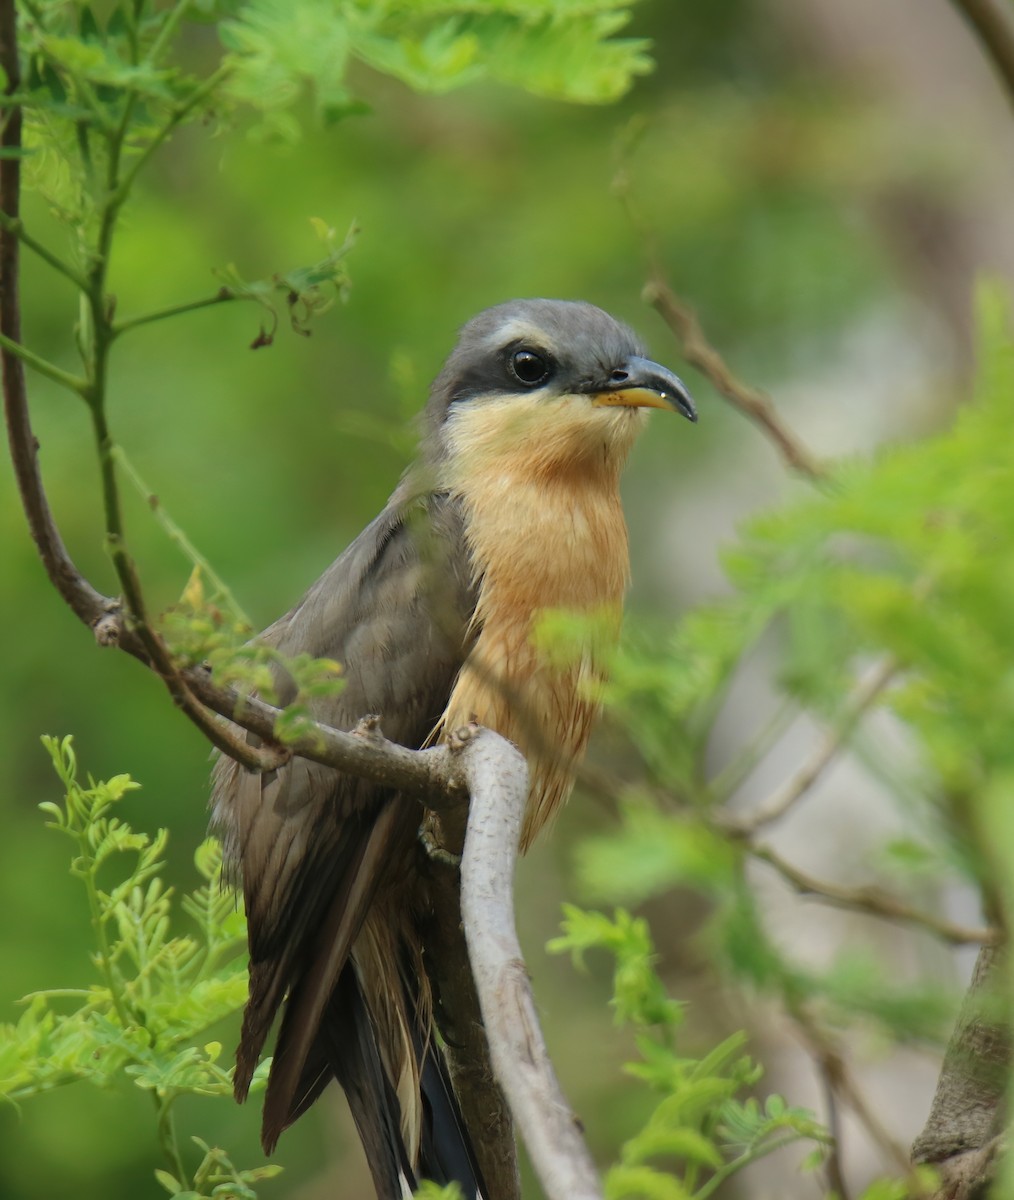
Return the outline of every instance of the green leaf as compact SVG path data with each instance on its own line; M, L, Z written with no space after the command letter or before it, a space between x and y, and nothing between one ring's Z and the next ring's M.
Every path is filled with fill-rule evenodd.
M663 814L653 805L632 796L621 803L621 829L606 836L586 839L576 852L576 866L579 879L591 898L636 903L680 885L689 885L705 891L720 891L728 886L737 857L726 840L700 821Z
M921 1197L932 1195L939 1189L939 1174L931 1165L920 1164L913 1167L913 1176L909 1179L884 1179L873 1182L862 1194L859 1200L921 1200Z
M100 42L102 37L94 14L90 6L82 5L79 15L79 34L82 40Z
M604 1189L607 1200L691 1200L691 1193L673 1176L644 1165L623 1165L612 1166L604 1177Z
M667 1127L664 1122L657 1122L653 1119L645 1129L625 1144L623 1153L625 1162L640 1163L649 1158L666 1156L681 1159L704 1166L716 1168L722 1164L722 1158L714 1142L696 1129L689 1126Z
M350 60L357 59L421 92L444 92L486 78L559 99L599 103L617 99L627 91L635 77L652 69L645 40L613 37L629 21L629 3L600 1L583 4L452 2L437 4L365 2L352 6L332 0L250 0L220 29L232 72L226 86L233 99L261 110L265 135L289 139L298 135L298 122L289 110L305 91L313 95L319 115L330 121L364 110L349 92L344 81Z
M417 1200L463 1200L463 1195L461 1189L457 1183L452 1183L442 1186L427 1180L423 1180L414 1194Z

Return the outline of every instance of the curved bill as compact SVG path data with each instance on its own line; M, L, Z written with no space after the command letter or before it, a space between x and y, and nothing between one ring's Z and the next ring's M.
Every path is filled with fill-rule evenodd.
M591 395L592 403L599 406L647 407L679 412L692 422L697 423L697 411L687 388L677 376L655 362L639 357L631 357L612 373L607 381L589 386L587 390Z

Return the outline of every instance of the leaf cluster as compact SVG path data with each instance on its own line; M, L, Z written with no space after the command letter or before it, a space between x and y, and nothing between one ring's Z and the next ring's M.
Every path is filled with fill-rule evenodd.
M330 122L365 109L346 84L347 68L356 60L399 80L418 92L445 92L486 78L518 87L538 95L574 101L604 102L619 98L651 65L644 40L613 37L629 20L629 3L617 0L559 4L558 0L470 0L356 0L350 4L331 0L258 0L237 6L234 15L221 26L229 70L228 95L260 111L265 132L288 139L298 135L299 126L292 105L309 90L320 118Z
M218 1063L223 1046L206 1035L218 1022L241 1009L246 997L245 922L233 893L223 886L219 844L210 838L197 849L193 860L204 882L181 899L179 906L191 929L177 933L173 891L160 880L168 834L162 829L153 837L135 831L114 813L116 804L139 785L123 774L104 781L81 781L71 738L43 740L65 791L62 805L48 800L40 805L49 826L70 839L75 849L70 869L86 891L94 940L92 961L97 977L88 988L43 990L24 998L25 1011L16 1024L0 1027L0 1093L15 1103L52 1089L83 1081L102 1088L118 1087L128 1080L155 1100L160 1139L171 1169L156 1173L171 1194L253 1197L250 1184L278 1172L274 1166L239 1172L222 1151L197 1142L205 1155L191 1178L185 1168L173 1121L173 1105L183 1095L232 1095L231 1073Z
M297 101L311 93L319 117L330 122L366 108L350 91L346 76L354 63L363 63L424 92L440 92L489 78L538 94L574 101L604 102L618 97L651 66L644 40L613 37L629 20L630 0L595 0L581 4L542 0L408 2L393 0L179 0L165 6L149 0L125 0L108 10L67 0L20 0L19 46L24 63L22 85L12 95L25 117L25 148L7 151L24 158L25 180L74 232L73 262L66 262L19 229L27 244L90 295L94 315L77 333L83 358L91 368L82 383L51 367L46 373L103 405L104 355L112 337L149 321L229 300L254 300L269 313L253 347L270 344L278 321L276 303L281 297L295 332L307 335L309 322L348 292L345 260L353 235L338 243L324 221L315 222L329 249L321 261L251 283L232 264L219 270L222 286L216 295L114 324L104 290L113 235L121 209L150 157L185 121L234 120L242 109L256 112L258 134L290 140L299 135L303 114ZM182 31L196 23L218 34L219 45L203 34L192 40L200 52L184 53Z
M331 659L315 658L305 653L289 657L265 640L250 639L251 627L227 590L217 584L211 594L205 594L202 567L196 564L180 600L162 615L160 625L175 658L182 667L207 665L216 684L237 690L241 696L257 695L283 708L275 723L275 734L281 742L296 740L310 731L314 718L311 706L317 698L339 694L344 686L340 664Z
M96 6L56 0L22 0L22 43L27 65L23 90L16 94L31 122L30 152L42 156L35 182L47 181L49 196L69 221L83 219L80 167L88 175L104 166L93 136L115 130L129 106L129 150L136 155L167 125L205 114L221 120L245 107L258 115L257 134L290 140L300 136L299 99L311 95L317 117L329 123L367 110L348 85L349 70L357 61L423 92L444 92L488 78L540 95L578 102L606 102L618 98L652 66L644 39L614 37L629 21L631 0L562 3L558 0L424 0L179 0L164 6L145 0L126 0L100 16ZM180 64L179 37L183 23L213 26L221 45L203 47L203 56L216 64L204 78Z
M761 1070L742 1051L746 1042L745 1033L735 1033L700 1058L687 1057L678 1051L677 1036L683 1021L683 1006L670 998L656 970L654 949L646 921L618 908L612 917L566 905L561 935L549 944L551 952L569 952L579 966L590 949L606 950L615 960L613 1005L617 1023L633 1028L640 1058L626 1066L626 1071L647 1086L658 1099L646 1125L622 1146L620 1161L607 1172L604 1186L609 1200L698 1200L712 1195L724 1180L770 1152L799 1140L813 1141L817 1148L809 1163L816 1166L830 1136L808 1111L790 1107L777 1095L769 1095L763 1104L749 1094L761 1078Z

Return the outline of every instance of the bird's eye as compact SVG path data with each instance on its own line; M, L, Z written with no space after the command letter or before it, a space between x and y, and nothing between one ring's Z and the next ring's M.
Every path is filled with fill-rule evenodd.
M545 357L529 349L518 349L511 354L508 361L511 373L519 382L527 387L533 387L542 384L550 377L550 367Z

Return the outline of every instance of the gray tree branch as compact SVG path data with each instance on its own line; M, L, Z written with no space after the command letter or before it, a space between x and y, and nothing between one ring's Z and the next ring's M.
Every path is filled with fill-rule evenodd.
M1005 1102L1011 1058L1010 1012L1007 953L1002 948L986 946L980 952L945 1058L926 1125L912 1146L912 1161L931 1163L942 1173L940 1200L969 1200L984 1192L994 1173L1006 1121Z
M476 728L456 737L453 751L459 755L472 795L461 867L461 908L468 951L495 1074L506 1096L548 1200L603 1200L601 1184L575 1116L566 1101L554 1073L536 1013L533 995L514 924L513 878L528 787L527 767L523 755L497 734Z

